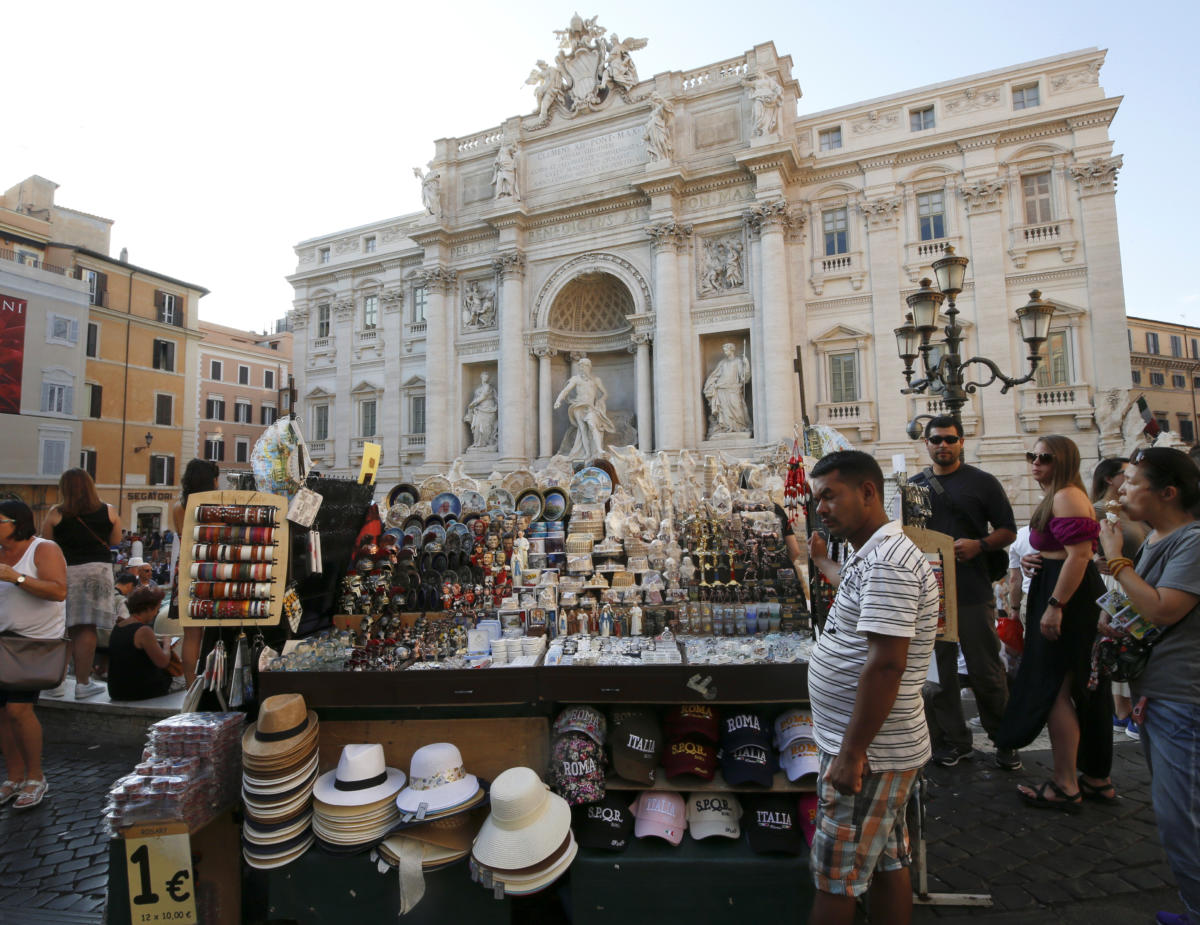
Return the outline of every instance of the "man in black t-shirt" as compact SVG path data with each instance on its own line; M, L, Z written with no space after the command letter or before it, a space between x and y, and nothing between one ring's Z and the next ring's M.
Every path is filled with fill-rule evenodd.
M956 580L959 643L938 642L934 650L941 690L927 700L926 714L934 750L932 761L947 768L972 755L972 737L963 715L957 673L957 655L960 645L984 730L993 738L1008 700L1007 680L1000 654L1000 645L995 626L995 600L983 553L1006 548L1016 537L1013 509L996 477L962 462L964 442L961 427L951 415L930 418L924 431L932 466L909 481L928 485L934 478L942 490L929 489L932 514L927 526L955 538ZM999 749L994 760L1006 771L1022 767L1016 750Z

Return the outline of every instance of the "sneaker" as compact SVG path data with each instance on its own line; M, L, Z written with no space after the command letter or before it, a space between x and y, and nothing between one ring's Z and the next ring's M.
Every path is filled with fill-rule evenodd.
M1159 911L1156 916L1156 922L1160 925L1192 925L1192 921L1186 913L1173 913L1165 911Z
M968 726L974 729L982 729L982 721L981 717L977 716L968 720Z
M1000 768L1007 771L1019 771L1023 766L1018 750L1012 749L997 748L995 754L995 764Z
M1114 714L1113 717L1113 724L1114 730L1125 730L1132 721L1131 717L1119 718Z
M932 763L945 767L955 767L961 760L972 758L973 750L970 746L947 745L936 750L931 759Z
M105 685L95 680L90 680L88 683L82 683L76 682L74 695L76 701L82 700L96 696L107 689Z
M57 686L53 688L41 691L40 696L49 699L56 700L60 700L66 697L68 689L68 680L64 679L64 681Z
M1136 741L1140 741L1140 729L1137 723L1130 718L1125 728L1125 735L1129 738Z

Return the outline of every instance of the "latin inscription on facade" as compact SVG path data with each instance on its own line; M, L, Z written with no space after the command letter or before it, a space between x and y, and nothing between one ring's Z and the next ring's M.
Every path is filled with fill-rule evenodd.
M527 241L531 244L552 239L563 238L600 231L625 225L635 222L643 222L649 219L649 209L628 209L620 211L591 216L565 222L533 228L527 234Z
M545 187L573 181L604 173L631 168L643 164L646 159L645 147L642 139L643 127L636 126L605 135L529 153L527 165L527 183L532 188Z

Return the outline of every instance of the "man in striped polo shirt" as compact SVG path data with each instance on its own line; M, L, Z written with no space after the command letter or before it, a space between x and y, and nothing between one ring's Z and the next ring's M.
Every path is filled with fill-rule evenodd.
M872 922L902 925L911 921L912 895L907 867L910 862L905 807L919 769L930 759L931 750L921 691L929 667L937 624L939 588L928 560L883 510L883 474L873 458L859 451L841 451L824 456L811 471L818 516L831 535L848 540L855 550L840 569L828 558L825 542L814 532L810 550L815 564L838 587L829 615L810 662L809 683L815 737L821 756L818 820L812 846L811 866L817 891L810 921L815 925L852 923L856 898L871 889Z

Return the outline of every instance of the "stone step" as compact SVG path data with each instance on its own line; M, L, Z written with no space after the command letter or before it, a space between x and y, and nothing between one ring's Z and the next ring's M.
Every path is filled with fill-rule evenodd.
M72 679L68 679L66 696L61 699L39 698L36 709L46 740L54 742L95 742L97 734L103 734L106 740L115 744L137 745L143 743L147 729L157 721L179 713L185 691L177 691L158 698L133 702L112 702L105 691L93 697L80 701L73 699L74 684Z

